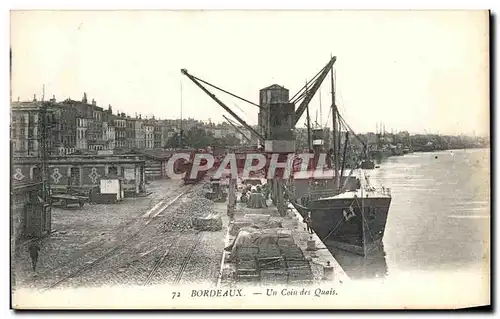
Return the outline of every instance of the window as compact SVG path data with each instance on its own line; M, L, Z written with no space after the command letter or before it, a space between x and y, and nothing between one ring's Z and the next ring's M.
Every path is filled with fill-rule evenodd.
M108 175L116 175L118 174L118 170L117 167L113 166L111 167L109 167L108 170Z
M34 167L33 170L33 181L41 181L42 179L41 172L40 168L36 167Z
M80 169L77 167L72 167L70 170L70 185L79 185L80 181Z

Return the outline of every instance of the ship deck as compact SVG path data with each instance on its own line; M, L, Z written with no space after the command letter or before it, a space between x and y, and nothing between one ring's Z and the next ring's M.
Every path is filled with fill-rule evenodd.
M348 199L356 197L357 198L389 198L391 197L389 188L385 188L381 190L379 189L368 189L362 190L360 189L353 191L344 192L334 196L320 198L319 200L342 199Z

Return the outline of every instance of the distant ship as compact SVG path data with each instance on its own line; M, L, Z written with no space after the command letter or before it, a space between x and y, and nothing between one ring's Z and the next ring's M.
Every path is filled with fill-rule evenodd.
M375 163L373 161L369 160L362 160L359 165L361 169L374 169L375 167Z
M402 144L392 145L391 143L391 151L393 156L400 156L404 154L404 150Z
M393 154L390 148L386 147L382 147L378 149L370 152L370 157L376 160L377 163L379 163L386 159L387 158L392 156Z

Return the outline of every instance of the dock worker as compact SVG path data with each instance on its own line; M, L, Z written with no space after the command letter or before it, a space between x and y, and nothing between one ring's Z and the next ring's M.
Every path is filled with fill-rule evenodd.
M308 214L304 221L305 221L307 228L307 232L311 234L313 233L311 226L312 222L311 212L308 212Z
M38 243L34 242L36 243L32 243L28 248L30 256L32 263L32 267L34 272L36 272L36 267L39 255L40 248L38 244Z
M330 149L327 154L326 159L327 168L330 169L332 169L332 161L334 152L333 149Z
M247 190L243 190L241 196L240 195L240 200L243 204L244 203L248 202L248 199Z

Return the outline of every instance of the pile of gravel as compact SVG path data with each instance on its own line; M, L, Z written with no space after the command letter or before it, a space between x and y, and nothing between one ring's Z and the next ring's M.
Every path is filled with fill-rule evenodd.
M194 217L192 221L193 221L193 225L195 229L205 231L217 231L221 230L223 225L221 217L221 215L217 213L213 214L209 214L205 216L199 217Z
M165 232L180 231L186 231L194 228L193 224L195 220L211 215L215 215L214 202L204 197L204 191L200 188L198 188L186 195L186 200L173 214L163 225L163 229Z

